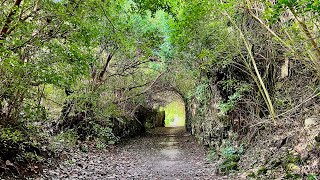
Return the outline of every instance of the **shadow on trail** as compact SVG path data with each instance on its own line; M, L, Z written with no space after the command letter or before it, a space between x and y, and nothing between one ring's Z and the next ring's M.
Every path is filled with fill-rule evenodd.
M186 131L185 127L162 127L154 129L147 132L146 135L131 141L123 147L136 154L134 155L141 157L139 160L139 164L144 167L140 173L141 177L149 179L218 179L215 175L215 165L206 161L206 152L203 147L197 144L192 136Z
M189 136L190 134L186 131L185 127L157 127L159 128L152 129L148 131L147 130L147 134L151 135L152 136Z

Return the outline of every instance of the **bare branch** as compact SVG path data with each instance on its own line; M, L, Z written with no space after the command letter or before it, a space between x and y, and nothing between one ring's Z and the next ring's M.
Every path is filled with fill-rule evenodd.
M103 78L108 70L108 67L111 60L113 56L113 53L110 53L108 56L107 60L102 71L100 73L99 77L99 81L103 81Z
M143 91L139 93L129 97L127 97L123 99L118 100L117 102L120 103L118 102L123 102L133 98L134 97L140 96L147 93L155 84L158 80L164 73L163 71L162 73L158 75L156 79L151 82L149 87L148 87Z

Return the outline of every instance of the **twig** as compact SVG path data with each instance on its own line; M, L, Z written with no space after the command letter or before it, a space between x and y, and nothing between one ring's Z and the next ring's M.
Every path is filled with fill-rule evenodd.
M294 50L283 40L268 26L258 17L254 14L250 8L251 7L247 7L247 9L250 15L264 27L275 37L277 38L275 39L278 39L282 44L283 45L289 50L292 52L294 52ZM247 0L248 5L252 4Z
M116 31L117 30L115 26L107 15L106 11L105 10L101 4L100 8L102 9L104 15L108 21L111 25L113 29L112 29L115 34Z
M298 105L291 109L283 113L278 115L277 117L276 115L277 118L286 114L287 114L292 111L298 108L307 102L320 95L320 92L316 94L307 99Z
M49 98L44 97L44 99L48 100L52 102L61 106L63 106L63 104L57 102Z
M239 32L240 36L243 41L246 48L248 52L250 60L251 60L253 67L254 70L259 83L263 91L260 93L262 94L266 95L265 96L266 103L268 107L268 109L271 115L273 120L275 119L275 113L273 105L268 91L263 81L257 66L255 60L254 56L251 50L250 44L249 43L245 37L242 31L236 24L232 19L229 14L225 11L223 14L227 16L229 20L233 23L235 27Z

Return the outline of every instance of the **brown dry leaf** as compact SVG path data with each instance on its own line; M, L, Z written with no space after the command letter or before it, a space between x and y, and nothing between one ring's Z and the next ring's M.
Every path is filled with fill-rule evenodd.
M319 159L315 160L312 164L313 167L315 167L319 165L319 160L317 160Z
M307 144L300 143L294 147L294 150L300 154L302 154L305 150L307 146L305 145Z
M129 141L122 145L112 148L108 148L107 152L93 149L87 153L79 152L72 152L66 155L73 158L72 163L63 163L51 170L45 169L44 179L59 179L63 178L76 179L194 179L195 176L198 179L227 179L227 177L220 177L213 172L217 172L215 163L206 162L206 153L205 149L200 147L191 136L176 135L183 129L163 129L159 134L143 136ZM244 177L235 179L246 179ZM69 177L64 176L69 175Z

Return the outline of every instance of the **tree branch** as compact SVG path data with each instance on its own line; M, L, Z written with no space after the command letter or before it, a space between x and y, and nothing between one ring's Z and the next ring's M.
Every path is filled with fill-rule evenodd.
M9 14L6 19L5 23L0 33L0 40L6 39L5 38L8 34L9 26L12 21L13 21L13 17L16 13L17 12L17 8L15 7L19 7L22 1L23 0L16 0L13 7L12 8Z
M145 90L140 93L133 95L129 97L127 97L123 99L121 99L113 103L118 103L126 101L134 97L140 96L147 93L154 85L158 80L164 73L163 71L162 73L157 76L156 79L155 79L151 82L150 86L145 89Z
M99 77L99 81L103 81L103 78L108 70L108 67L111 60L113 56L113 53L110 53L108 56L107 60L102 71L100 72Z
M1 4L1 7L6 1L8 0L3 0Z

